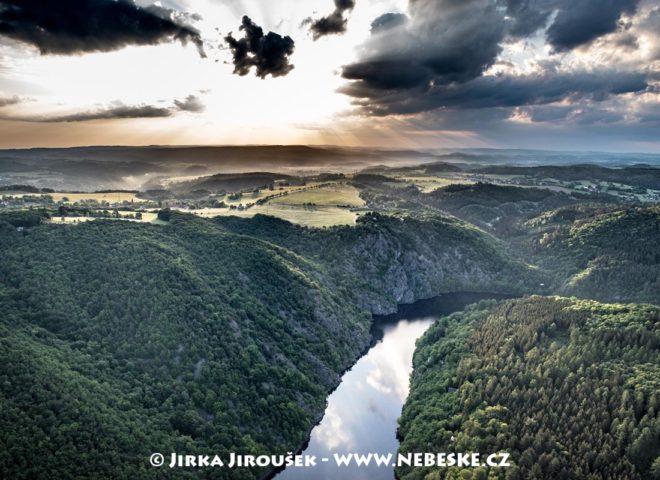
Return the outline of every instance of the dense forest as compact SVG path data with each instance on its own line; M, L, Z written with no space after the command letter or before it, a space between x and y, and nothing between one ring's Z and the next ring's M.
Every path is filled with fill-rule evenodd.
M220 232L207 222L189 219L167 227L107 221L62 228L44 225L20 232L4 223L0 237L3 261L0 266L2 385L0 470L9 478L130 478L154 476L158 473L147 465L149 451L242 452L288 451L300 444L324 405L325 394L337 383L339 374L369 343L369 317L319 283L306 260L263 242ZM251 478L255 472L236 472Z
M659 302L660 296L660 206L640 207L605 206L597 204L582 204L549 211L524 222L529 234L525 240L525 247L535 261L546 270L554 273L560 292L578 296L608 301Z
M228 471L223 469L160 471L148 466L151 452L240 453L285 453L299 448L324 409L326 396L371 341L371 314L392 314L398 305L452 291L483 291L510 294L572 295L607 302L660 302L659 207L585 199L552 191L486 184L452 185L427 193L373 173L354 177L369 208L380 213L362 213L355 225L311 229L268 216L200 218L162 209L155 224L101 220L57 226L46 220L55 212L46 208L0 212L0 361L0 476L8 478L162 478L167 476L259 479L264 469ZM410 396L400 421L401 451L510 451L515 466L505 470L398 470L400 478L535 478L658 478L658 369L657 306L604 304L588 300L530 297L498 304L485 303L437 322L418 345Z
M537 266L551 292L607 301L647 302L660 303L660 241L660 208L654 204L621 203L595 195L585 198L575 194L570 195L545 189L536 189L480 183L465 185L448 185L426 194L414 188L398 188L383 179L362 186L362 194L372 208L384 211L415 211L434 216L451 215L500 239L508 257Z
M400 468L396 474L403 480L444 478L457 479L505 478L510 479L639 479L660 478L660 421L658 417L660 382L660 311L656 305L604 304L586 300L534 296L500 303L482 303L437 321L418 342L409 396L400 419L401 452L477 452L488 454L503 451L510 452L512 465L508 468Z
M241 453L285 453L299 447L324 408L326 395L338 383L340 375L370 343L370 309L392 312L400 300L410 301L452 288L482 289L487 287L524 290L526 279L535 278L531 268L506 259L495 239L455 221L368 216L357 226L310 231L265 217L246 223L217 222L171 212L163 225L101 220L75 225L56 225L40 222L40 213L3 215L0 225L0 355L3 368L0 377L0 470L5 478L161 478L173 471L157 471L147 464L150 452ZM256 478L264 471L210 469L201 474L221 477ZM266 240L255 233L260 229L277 237ZM420 270L420 278L406 272L410 265Z
M383 314L394 312L398 303L410 303L418 299L429 298L441 292L462 291L482 291L508 293L524 293L545 291L546 276L523 262L513 260L502 242L470 225L442 215L396 213L385 215L372 213L361 216L354 227L338 227L326 229L315 229L298 226L273 217L258 215L251 219L232 217L216 217L213 221L224 229L277 244L322 266L328 274L325 278L335 290L343 290L359 306L374 313Z
M650 165L644 164L631 165L621 168L609 168L604 166L591 164L574 164L561 166L554 165L534 166L492 166L478 168L474 171L481 173L493 173L503 175L523 175L532 177L543 178L549 177L569 181L577 181L582 180L614 182L654 189L660 188L660 169Z
M454 216L508 241L526 232L521 222L546 211L583 202L583 198L547 189L539 188L532 189L515 186L477 182L470 184L450 184L425 193L412 186L402 188L385 177L371 174L372 181L368 183L361 182L362 194L370 207L380 210L402 209L407 210L428 210ZM591 195L592 200L598 197Z

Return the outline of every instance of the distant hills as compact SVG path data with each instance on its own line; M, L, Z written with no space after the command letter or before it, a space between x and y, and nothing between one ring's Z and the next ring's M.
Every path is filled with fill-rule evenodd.
M660 155L646 154L627 154L480 149L435 150L413 149L394 150L329 146L280 145L255 146L104 146L0 150L0 185L15 184L28 184L40 187L74 190L92 190L112 188L135 189L147 184L174 177L211 175L219 173L238 173L250 171L265 171L300 175L306 172L333 171L353 172L375 166L387 168L427 164L430 173L455 171L459 168L505 164L514 166L592 164L615 167L643 164L660 167Z
M516 166L492 166L474 170L478 173L506 175L522 175L534 177L549 177L561 180L572 181L586 180L597 181L619 182L624 181L628 184L648 188L660 189L660 167L643 164L637 164L615 169L593 164L577 164L568 166L555 166L551 165L526 167Z
M0 213L0 364L0 444L0 470L9 478L59 477L94 478L181 478L181 471L150 469L146 460L151 452L260 453L296 451L324 410L326 396L370 341L370 315L395 312L397 305L452 291L483 291L516 295L531 293L568 295L582 298L529 297L497 304L484 303L436 323L418 344L410 395L400 423L401 451L512 451L513 466L506 478L651 478L657 472L658 306L598 302L659 302L660 211L657 205L577 192L480 182L451 184L427 191L373 168L367 173L343 176L368 204L352 226L308 228L269 216L201 218L164 209L151 224L108 219L66 224L43 221L58 212L56 203L28 209L8 208ZM178 186L193 191L299 180L299 173L254 172L225 173L182 179ZM398 469L401 479L444 478L441 471ZM265 468L242 471L244 479L264 478ZM595 168L624 175L638 167L619 169ZM218 470L217 478L236 478L231 470ZM487 478L488 472L475 470L477 478Z

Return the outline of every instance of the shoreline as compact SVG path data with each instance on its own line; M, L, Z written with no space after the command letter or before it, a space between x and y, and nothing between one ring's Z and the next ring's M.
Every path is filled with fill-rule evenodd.
M479 301L488 299L499 300L518 297L520 295L493 292L459 291L457 292L444 292L425 299L420 299L411 303L397 304L397 311L391 314L379 315L371 314L372 318L370 329L371 338L368 344L346 369L339 374L339 382L327 393L324 410L314 421L306 436L306 440L293 451L293 455L298 455L305 451L309 445L312 433L316 427L320 425L324 418L328 405L328 398L340 387L343 378L356 364L363 357L368 354L370 350L382 340L382 334L378 336L379 326L395 323L405 318L416 317L420 318L433 315L441 317L450 313L431 312L440 306L442 299L451 296L469 296L482 297L466 303L462 301L462 308L454 311L459 311L471 304ZM287 468L283 466L271 469L259 478L259 480L271 480ZM418 311L413 313L414 309Z

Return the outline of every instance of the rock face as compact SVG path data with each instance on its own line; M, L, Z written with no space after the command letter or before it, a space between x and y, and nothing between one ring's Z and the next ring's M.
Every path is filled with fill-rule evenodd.
M271 218L206 220L173 213L165 226L101 221L72 226L39 225L21 232L0 220L0 288L1 326L0 362L7 367L3 373L1 439L13 449L0 454L0 471L13 478L22 478L12 465L32 465L26 476L82 477L89 470L103 478L144 477L144 460L151 452L244 453L287 452L301 445L323 411L327 394L338 384L341 373L357 359L370 342L371 313L392 313L398 304L455 290L520 291L533 275L528 268L507 259L497 240L457 221L435 217L419 219L366 215L356 226L318 230L305 229ZM86 440L96 436L103 432L103 448L90 448ZM125 459L119 467L106 461L110 454ZM260 476L264 470L245 471L246 479ZM46 461L62 451L59 464L53 466ZM73 422L80 427L74 432L68 427ZM15 432L35 432L29 436Z
M356 227L338 227L321 230L306 229L271 217L257 216L251 220L223 217L215 220L224 228L233 232L255 236L288 249L322 266L319 280L335 290L343 290L359 308L375 314L387 314L395 312L398 304L409 303L450 291L482 291L512 293L529 292L534 286L545 282L541 276L529 267L510 259L501 243L493 237L457 220L439 216L417 218L371 214L361 217Z

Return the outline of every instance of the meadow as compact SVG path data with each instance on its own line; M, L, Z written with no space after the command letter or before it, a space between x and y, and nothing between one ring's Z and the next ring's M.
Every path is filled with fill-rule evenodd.
M131 218L127 217L126 214L135 215L131 212L120 212L121 217L119 219L102 217L103 219L120 220L132 221L134 222L151 223L157 221L157 213L153 212L142 212L142 219ZM100 217L86 216L68 216L64 217L58 216L53 216L49 221L52 223L61 224L66 223L68 224L85 222L94 220Z
M289 193L288 195L272 199L269 203L273 204L290 205L296 205L313 204L319 206L339 206L362 207L365 205L364 199L360 198L359 191L353 186L343 183L332 183L319 186L311 186L296 192Z
M365 201L359 197L359 191L353 186L343 183L328 182L330 183L314 183L303 186L282 187L275 190L262 190L252 193L245 193L238 199L222 198L227 205L245 205L262 200L263 204L258 204L245 209L227 208L179 209L183 211L207 218L218 216L235 216L243 218L250 218L257 214L269 215L283 219L295 224L313 227L327 227L341 225L354 225L359 214L351 209L364 207Z
M445 177L426 175L415 176L407 175L405 176L395 176L396 179L407 183L417 185L423 193L428 193L439 188L452 184L468 184L475 183L459 176Z
M67 203L74 203L84 201L91 201L113 203L137 203L145 201L138 197L132 192L116 192L93 193L79 193L61 192L47 193L52 197L55 202L63 201Z
M243 210L224 208L209 208L193 210L180 210L182 211L206 218L210 218L218 216L234 216L244 218L250 218L258 214L262 214L277 217L295 224L313 227L327 227L341 225L354 225L359 214L349 209L335 206L315 206L293 205L266 204L264 205L256 205L248 209Z

